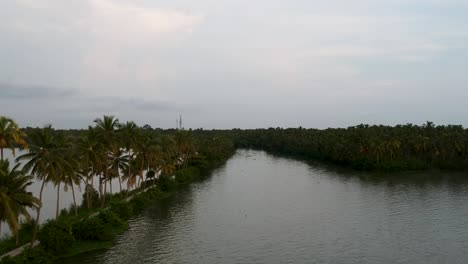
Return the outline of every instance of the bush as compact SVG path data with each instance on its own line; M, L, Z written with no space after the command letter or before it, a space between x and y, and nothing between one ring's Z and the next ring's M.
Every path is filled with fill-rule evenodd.
M136 213L141 213L146 207L146 206L149 202L150 201L146 193L142 193L133 198L130 203L133 209L133 212Z
M97 217L102 221L105 226L109 226L113 228L121 229L125 229L128 228L128 224L121 219L118 215L113 212L109 210L104 210L100 212L100 213Z
M121 219L127 220L131 218L133 214L133 208L131 204L130 203L122 202L119 202L112 204L111 208L112 212L113 212L118 215Z
M177 184L175 180L168 176L160 176L158 180L158 182L157 187L160 191L165 192L173 190L177 187Z
M192 181L200 176L200 171L198 168L194 167L187 167L176 172L175 177L175 179L178 183L183 184L187 184L192 182Z
M72 234L72 227L70 223L64 221L50 220L45 224L43 225L39 231L38 236L38 240L41 241L41 246L47 251L51 252L55 254L60 254L66 252L73 244L75 239Z
M77 222L73 225L73 234L76 240L81 240L107 241L110 241L113 237L111 228L103 223L102 219L96 216L95 217L86 218L81 221Z

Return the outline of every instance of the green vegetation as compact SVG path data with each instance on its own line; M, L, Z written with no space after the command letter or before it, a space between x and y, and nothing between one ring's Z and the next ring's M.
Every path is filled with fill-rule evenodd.
M0 224L6 222L15 236L0 242L0 254L7 252L18 245L39 240L41 245L25 251L15 258L4 258L0 263L50 263L58 259L91 250L110 247L115 236L128 228L127 220L144 210L151 201L166 197L178 189L202 177L208 171L226 161L233 153L236 147L262 149L278 154L325 161L362 170L381 170L390 171L436 169L468 170L468 131L460 126L435 126L430 122L422 126L402 125L393 127L361 125L344 129L314 129L294 128L286 129L278 128L247 130L170 130L152 129L146 126L141 128L132 122L121 123L110 115L94 121L95 126L89 126L87 130L55 130L50 126L20 130L12 119L0 116L0 149L2 153L0 164ZM56 217L39 226L43 191L45 183L52 183L57 188ZM9 163L3 160L3 148L14 149L15 147L28 148L27 153L17 158L17 163L11 169ZM71 191L74 203L71 209L59 211L60 187ZM35 198L26 189L34 177L42 183L39 197ZM75 188L81 184L85 185L82 205L76 203ZM112 190L111 179L118 179L120 190ZM36 219L30 219L27 208L36 210ZM20 217L26 219L20 227ZM19 162L25 162L22 170Z
M456 125L442 126L435 126L431 121L421 126L409 124L405 125L389 126L377 126L361 125L345 128L319 130L315 129L293 128L287 129L277 128L249 130L232 130L221 133L234 139L237 147L261 149L284 155L290 155L308 159L320 160L360 170L373 170L396 171L438 169L442 170L468 170L468 130Z
M36 239L40 241L40 245L27 250L15 258L5 257L0 263L50 263L58 259L91 250L110 247L115 236L128 228L127 220L144 210L152 200L166 197L181 187L198 179L210 169L224 161L234 152L234 145L229 139L217 140L208 139L203 135L181 130L164 131L140 128L133 122L121 124L113 116L105 116L94 121L96 125L82 131L62 131L53 129L50 125L42 128L19 130L13 120L0 116L0 120L6 120L17 134L13 136L3 136L11 133L0 133L0 144L1 148L28 147L28 152L17 158L17 163L10 171L8 162L2 160L0 164L0 222L6 221L17 238L10 238L0 242L0 254L3 254L30 240L31 246ZM57 188L56 217L39 226L43 191L45 183L51 183ZM64 188L71 191L74 203L71 209L59 211L59 189ZM34 177L42 183L38 199L25 191ZM81 182L86 186L82 205L76 205L75 189ZM118 179L120 187L116 193L110 184L112 179ZM35 209L37 214L34 220L30 219L27 208ZM25 217L25 223L19 228L19 216ZM98 192L94 184L94 178L98 183ZM19 162L25 162L21 171ZM127 189L121 187L126 183Z

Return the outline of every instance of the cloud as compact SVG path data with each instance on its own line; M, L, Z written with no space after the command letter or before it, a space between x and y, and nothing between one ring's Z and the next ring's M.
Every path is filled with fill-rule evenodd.
M65 89L40 85L19 84L15 83L4 82L0 81L0 91L2 100L9 99L20 99L43 98L49 99L52 98L61 98L73 96L77 96L77 91L72 89Z
M195 25L201 21L202 17L177 10L151 8L137 5L133 2L129 1L125 2L118 2L110 0L89 0L93 10L90 17L80 22L79 24L86 27L93 34L99 38L109 38L120 43L116 44L129 43L137 43L142 41L146 41L155 37L176 32L190 33Z
M0 25L0 32L11 34L10 39L29 42L28 53L32 53L30 58L24 60L31 60L43 56L45 70L54 66L54 60L59 61L57 68L49 71L54 72L66 71L63 67L64 59L70 62L69 66L73 72L66 81L58 84L62 85L67 81L73 86L82 87L88 94L105 95L112 89L114 94L123 96L128 95L128 86L141 91L151 86L156 86L159 76L158 71L165 66L156 59L163 47L170 47L189 38L204 18L201 14L173 8L159 8L140 2L125 0L73 0L65 2L56 0L38 1L21 0L13 2L6 6L10 12L0 10L3 21ZM32 82L45 83L47 78L43 75L27 73L35 77ZM19 78L14 75L13 81L18 82ZM7 76L0 76L0 81Z
M304 106L304 112L324 113L333 112L336 118L345 107L349 115L373 110L377 105L390 106L402 101L428 113L435 110L426 106L423 101L441 100L441 94L448 94L458 98L466 97L465 87L468 80L464 71L468 55L466 27L468 21L465 15L468 5L461 0L381 0L331 1L223 0L159 0L8 0L3 3L0 12L0 81L7 80L0 89L3 110L35 123L38 115L50 116L69 124L72 117L88 121L105 113L131 119L156 118L167 119L170 127L179 111L196 126L198 122L214 127L225 116L253 126L260 117L250 114L255 109L262 113L262 120L287 119L294 115L294 105ZM227 113L218 119L211 121L211 113ZM282 110L291 112L283 114L276 110L284 105L292 107ZM239 105L251 106L248 111L240 111ZM332 126L334 118L323 118ZM18 83L29 83L42 85L18 85ZM24 101L29 107L19 107ZM447 110L447 117L455 113ZM242 118L234 117L239 111Z

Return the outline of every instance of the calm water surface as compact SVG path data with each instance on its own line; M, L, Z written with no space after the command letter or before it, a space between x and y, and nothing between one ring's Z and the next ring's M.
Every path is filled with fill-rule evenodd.
M95 252L69 260L65 263L126 263L194 263L207 264L232 263L468 263L468 184L462 175L437 173L379 175L336 170L289 159L275 157L259 151L240 150L224 167L214 172L211 178L195 184L166 200L157 202L142 215L131 221L129 230L118 238L115 246L111 250Z

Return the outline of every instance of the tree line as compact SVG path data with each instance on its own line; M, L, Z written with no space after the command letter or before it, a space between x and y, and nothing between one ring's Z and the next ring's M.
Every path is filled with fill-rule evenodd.
M297 128L278 128L243 130L237 129L223 132L235 141L237 147L262 149L280 154L298 156L304 158L325 161L359 170L403 171L436 169L441 170L468 170L468 130L459 125L436 126L431 121L421 125L410 124L393 126L375 125L361 125L344 128L313 129Z
M40 222L43 190L46 184L53 184L57 190L56 209L56 219L59 215L60 189L71 190L74 203L73 207L75 215L79 206L76 202L75 189L82 184L86 187L82 207L90 208L97 207L103 208L106 204L106 197L112 197L113 192L125 193L131 190L139 191L149 184L156 184L158 180L172 176L176 170L182 169L192 164L196 164L200 167L218 160L223 162L234 150L233 142L225 138L214 139L200 135L194 136L191 131L181 130L169 130L169 131L145 129L130 121L122 123L113 116L105 116L95 119L92 125L85 130L56 130L50 125L40 128L20 129L14 120L0 115L0 225L5 222L18 240L19 219L23 218L34 223L33 233L31 241L35 241ZM4 149L10 149L14 156L16 148L25 149L24 154L15 158L16 164L11 164L4 157ZM27 189L35 178L41 185L38 197L34 197ZM120 190L112 190L112 180L118 180ZM36 215L33 220L27 209L34 209ZM92 197L95 192L99 193L97 201Z

